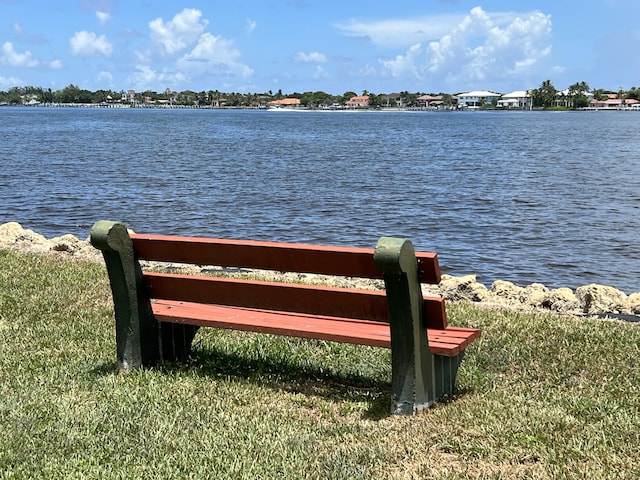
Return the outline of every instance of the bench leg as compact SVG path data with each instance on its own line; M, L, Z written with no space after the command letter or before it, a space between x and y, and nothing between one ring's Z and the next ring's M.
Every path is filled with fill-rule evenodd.
M464 355L464 350L456 356L452 357L437 355L434 356L434 364L436 384L436 397L440 398L445 395L449 395L453 394L458 370Z
M390 322L392 359L392 395L391 410L392 414L414 414L433 405L437 399L436 390L435 360L428 346L422 296L418 280L417 263L413 246L409 240L386 237L382 237L377 244L374 256L374 261L383 274L385 285Z
M184 362L188 360L191 354L192 341L199 327L191 325L168 323L161 323L160 331L162 351L161 352L161 358L163 361L176 362Z
M146 292L142 270L135 256L132 241L125 226L121 223L106 221L98 221L91 230L91 244L102 251L109 277L113 297L116 326L117 369L120 371L128 369L154 366L163 361L186 361L191 353L192 341L198 329L197 326L162 323L158 322L153 314L150 300Z
M412 415L433 405L438 398L435 369L435 358L430 352L425 339L425 343L419 347L408 342L401 346L399 341L394 341L392 333L392 394L391 413L397 415Z
M121 223L108 221L98 221L91 230L91 242L94 247L102 251L108 274L113 297L116 328L117 371L154 366L163 361L184 361L189 358L193 339L198 329L198 326L163 323L158 322L153 313L150 299L147 294L141 267L135 256L133 243L125 226Z
M154 365L161 359L160 344L160 326L153 315L149 299L145 290L141 267L135 257L132 241L125 226L121 223L106 221L99 221L91 229L91 242L94 247L102 251L108 274L113 297L116 328L117 367L119 371Z

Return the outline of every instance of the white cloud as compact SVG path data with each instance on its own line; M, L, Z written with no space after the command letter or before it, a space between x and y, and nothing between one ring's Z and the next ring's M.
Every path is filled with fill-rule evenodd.
M93 32L81 31L75 33L73 37L70 40L71 53L77 56L84 57L103 56L108 57L112 54L113 48L112 44L107 39L104 35L98 36Z
M257 26L257 22L253 20L247 19L247 24L246 29L247 33L251 33L255 30Z
M148 66L142 65L138 65L135 71L127 80L137 90L143 91L149 89L159 90L164 84L165 86L177 83L177 79L184 80L184 76L166 72L157 72Z
M354 76L358 78L372 77L376 76L377 72L376 72L375 68L367 64L358 69Z
M0 53L0 65L15 67L25 67L30 68L39 66L39 62L33 58L30 51L26 51L23 53L18 53L11 42L5 42Z
M111 18L111 14L107 12L101 11L96 11L96 17L98 21L101 25L108 23Z
M172 20L165 23L160 17L148 23L152 39L156 44L160 46L164 53L171 55L177 54L183 51L196 42L208 25L208 20L205 19L201 20L202 12L196 9L184 9L183 11L175 15Z
M184 9L169 21L158 18L149 23L151 44L147 50L140 50L133 52L139 63L135 73L129 80L139 88L177 88L181 85L198 80L211 84L211 76L248 78L253 75L254 70L241 61L241 53L234 45L233 41L206 31L210 21L202 17L202 11L195 9ZM248 30L255 28L255 22L248 21Z
M59 60L54 60L47 62L42 62L34 59L30 51L26 51L23 53L18 53L11 42L5 42L0 50L0 65L11 67L34 68L38 67L47 68L52 70L63 68L63 63ZM16 78L11 78L10 81L16 81Z
M294 55L294 60L302 62L313 63L324 63L328 61L327 55L317 52L311 52L309 53L299 52Z
M401 47L439 38L453 29L460 20L461 15L435 15L408 19L393 19L381 21L369 22L358 20L352 20L334 25L347 36L363 39L379 46L386 47Z
M1 75L0 76L0 89L5 90L19 85L23 85L23 81L15 77L5 77Z
M317 80L326 80L330 79L330 75L329 74L322 66L318 65L315 70L314 75L313 73L313 78Z
M96 80L98 84L102 84L113 85L113 76L111 72L105 71L100 71L97 76Z
M129 77L128 82L133 83L136 89L144 90L148 89L152 86L157 84L158 77L159 75L148 66L137 66L136 71Z
M422 53L422 49L420 44L412 45L405 55L398 55L392 60L382 61L386 73L396 78L410 76L419 79L421 77L418 66L420 62L420 56Z
M178 68L196 74L208 73L213 74L231 75L244 77L248 77L253 74L253 70L249 67L239 61L241 55L239 51L233 47L233 42L220 36L215 36L209 33L204 33L200 38L197 44L191 52L180 59L177 63Z
M433 81L437 79L455 85L470 85L483 82L502 81L509 78L517 79L529 74L540 62L550 54L551 21L550 16L537 12L520 14L510 13L491 14L477 6L448 32L425 46L418 44L411 46L405 54L381 62L385 73L394 77L427 78Z

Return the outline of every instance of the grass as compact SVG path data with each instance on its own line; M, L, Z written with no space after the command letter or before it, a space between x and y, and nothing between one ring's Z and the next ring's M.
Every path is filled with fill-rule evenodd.
M0 251L0 479L99 478L129 479L214 478L422 478L445 479L472 478L639 478L638 450L640 443L640 328L637 324L487 310L465 303L448 305L451 324L482 327L483 337L469 348L458 377L458 394L417 417L388 417L390 386L390 353L382 349L206 329L198 333L194 362L125 374L115 374L115 347L111 297L103 265Z

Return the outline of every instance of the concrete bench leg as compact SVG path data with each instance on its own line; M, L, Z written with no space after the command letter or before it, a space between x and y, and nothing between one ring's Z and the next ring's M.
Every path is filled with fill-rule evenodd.
M434 356L434 363L436 383L436 396L439 398L445 395L452 395L454 389L458 370L464 355L464 350L456 356L452 357L437 355Z
M383 272L389 312L391 337L392 363L392 396L391 413L396 414L412 414L429 407L437 400L435 361L428 345L422 295L418 278L417 263L413 246L409 240L389 237L382 237L377 244L374 255L374 260L379 269Z
M184 362L188 360L191 354L192 342L199 327L191 325L165 323L161 323L161 338L162 346L161 357L163 361L178 362Z
M160 324L153 314L150 300L146 292L141 268L135 256L132 241L125 226L120 223L108 221L98 221L91 230L91 242L94 247L102 251L109 277L113 297L116 326L117 367L119 371L136 368L153 366L163 361L185 361L191 352L191 346L197 327L185 325Z

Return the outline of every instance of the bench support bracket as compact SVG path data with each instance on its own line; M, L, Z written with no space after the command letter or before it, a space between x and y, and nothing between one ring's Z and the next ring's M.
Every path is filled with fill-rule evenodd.
M392 393L391 414L414 414L432 405L437 399L435 372L435 360L428 346L421 288L418 278L417 263L413 246L409 239L382 237L378 242L375 250L374 259L377 266L383 273L388 303L391 333L392 367Z
M157 321L152 312L150 300L146 294L141 267L135 256L133 244L126 227L122 223L107 221L97 221L91 229L90 239L93 246L102 251L108 274L113 297L116 326L117 368L120 371L156 365L162 361L182 361L187 359L191 350L191 343L197 330L196 326L165 324Z

